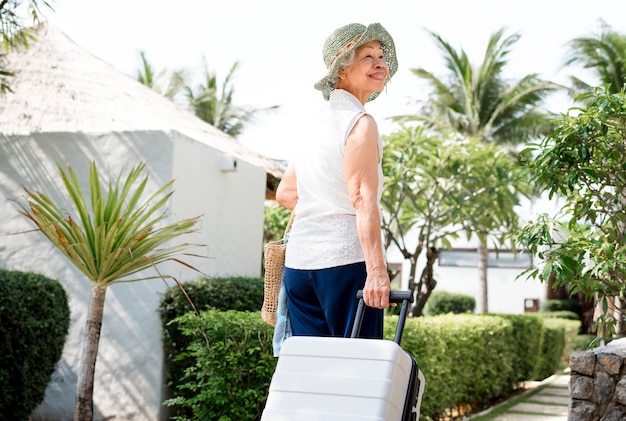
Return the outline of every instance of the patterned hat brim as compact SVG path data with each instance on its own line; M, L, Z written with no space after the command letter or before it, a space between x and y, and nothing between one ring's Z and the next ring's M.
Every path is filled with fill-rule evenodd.
M389 68L389 72L388 81L396 73L398 66L394 41L388 32L378 23L374 23L369 25L358 41L351 45L334 58L328 70L327 75L315 83L314 87L322 92L324 99L328 100L330 96L330 92L336 88L335 83L343 58L361 46L372 41L378 41L381 45L385 59ZM374 92L369 96L368 101L375 99L380 93Z

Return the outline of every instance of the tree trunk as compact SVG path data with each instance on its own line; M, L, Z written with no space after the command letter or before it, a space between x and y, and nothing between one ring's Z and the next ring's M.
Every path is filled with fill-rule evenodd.
M621 336L625 333L623 317L624 317L623 313L624 309L623 303L619 296L615 296L614 299L614 311L613 315L616 321L615 330L616 335Z
M620 294L614 297L615 307L613 315L616 318L615 333L620 336L626 334L626 327L624 321L624 301L620 298ZM620 203L622 211L626 208L626 189L622 186L618 187L616 192L619 196ZM624 234L626 234L626 222L622 219L619 226L620 230L621 238L624 238ZM623 286L624 283L624 277L622 274L620 282Z
M426 265L422 272L420 279L420 283L421 289L418 291L414 305L411 310L411 313L413 317L423 316L423 310L427 301L435 288L437 284L434 274L433 267L440 253L440 251L433 247L427 249L427 260Z
M93 418L93 393L95 373L95 368L98 350L103 317L106 288L102 288L92 283L88 313L85 326L85 331L80 370L78 375L74 416L74 421L91 421Z
M488 280L487 276L488 258L488 250L486 245L486 241L481 241L477 251L478 257L478 292L477 313L486 313L489 311L488 306Z

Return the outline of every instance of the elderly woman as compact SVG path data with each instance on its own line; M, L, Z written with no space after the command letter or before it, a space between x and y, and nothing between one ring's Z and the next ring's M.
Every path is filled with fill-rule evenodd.
M388 32L377 22L368 26L352 23L337 29L327 39L323 48L323 57L329 73L315 85L327 102L317 114L311 115L306 126L302 128L303 138L300 150L289 164L278 188L276 197L279 204L294 211L295 216L288 239L285 261L284 283L292 335L349 337L356 309L356 292L362 288L367 308L361 330L361 337L382 338L383 310L389 305L390 281L386 268L381 236L380 200L383 180L381 165L382 146L376 122L363 106L378 96L397 69L394 41Z

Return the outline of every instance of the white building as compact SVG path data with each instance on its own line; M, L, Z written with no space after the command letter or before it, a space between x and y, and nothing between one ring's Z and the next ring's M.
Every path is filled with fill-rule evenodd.
M536 311L549 297L549 286L536 279L530 279L522 273L533 264L537 264L537 257L524 253L514 253L503 246L498 249L490 248L488 260L488 312L493 313L518 314L530 311ZM466 240L460 239L452 242L452 249L442 251L433 269L438 283L433 291L444 291L472 296L479 303L479 273L477 265L477 255L478 239ZM555 200L551 201L544 197L532 201L522 200L517 213L522 224L537 217L541 212L554 215L561 205ZM408 285L410 262L404 259L393 245L388 252L388 260L391 268L400 271L399 279L394 279L395 285L404 288ZM425 264L425 256L419 257L417 278Z
M282 171L270 160L244 147L236 141L133 79L83 50L57 29L43 27L29 49L7 55L8 67L17 76L11 81L13 92L0 99L0 266L9 269L41 273L62 283L70 298L71 326L62 358L46 392L45 401L34 412L32 420L62 421L72 419L77 376L80 363L85 319L89 299L90 283L38 232L22 233L33 228L19 212L17 202L24 200L24 187L43 192L59 201L66 195L55 165L69 163L87 187L89 161L95 161L102 173L116 176L123 169L127 170L145 161L150 178L148 190L155 190L174 178L174 192L167 211L175 220L202 215L198 233L181 239L186 242L207 244L205 248L193 251L209 258L188 261L209 276L260 276L262 255L264 200L272 195ZM160 319L157 311L161 295L168 287L159 279L111 286L108 290L94 386L94 419L148 421L163 419L163 358ZM171 265L161 269L183 281L200 275L181 265Z

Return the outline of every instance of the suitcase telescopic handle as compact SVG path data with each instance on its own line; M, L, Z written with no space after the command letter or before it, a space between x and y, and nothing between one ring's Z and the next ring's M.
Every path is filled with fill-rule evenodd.
M402 303L394 340L399 345L400 345L409 308L409 304L413 302L414 299L412 291L390 291L389 303ZM363 297L363 290L358 290L356 297L358 304L352 331L351 336L352 338L356 338L360 331L364 315L365 305Z

